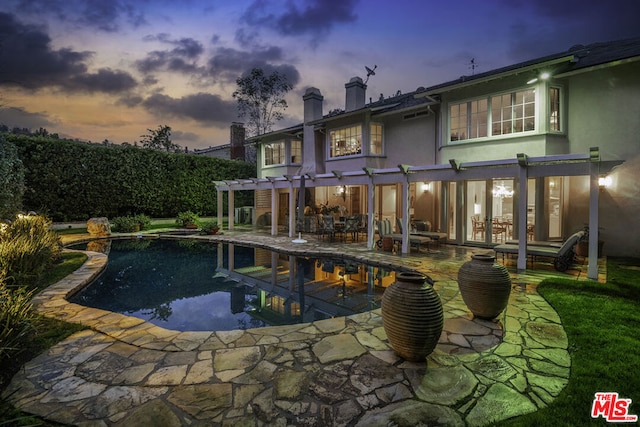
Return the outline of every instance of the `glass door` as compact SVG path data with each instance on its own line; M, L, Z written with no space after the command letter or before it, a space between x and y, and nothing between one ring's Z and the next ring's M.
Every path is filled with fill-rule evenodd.
M514 198L514 179L495 179L489 182L492 182L491 200L492 212L490 224L491 234L491 238L488 242L495 243L503 243L509 240L513 239L513 228Z
M466 241L489 244L503 243L513 238L514 183L514 179L488 179L490 180L466 181Z
M466 210L465 214L466 220L466 240L470 242L486 243L487 239L487 220L488 216L487 209L487 181L466 181L466 203L465 201Z

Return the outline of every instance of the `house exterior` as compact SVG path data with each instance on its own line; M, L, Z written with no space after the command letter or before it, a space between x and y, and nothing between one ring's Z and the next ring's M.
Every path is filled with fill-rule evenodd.
M323 115L321 90L310 87L304 95L304 122L298 126L251 138L257 148L258 176L255 180L220 183L217 190L256 189L256 217L271 215L272 234L278 233L278 225L286 225L292 235L299 187L305 186L305 204L315 211L323 205L341 205L350 214L366 214L369 230L369 245L373 246L374 219L398 220L407 231L415 220L428 221L435 230L445 233L450 243L487 247L522 236L520 242L523 254L526 240L561 240L589 225L591 256L602 239L607 255L640 256L640 232L634 227L640 212L640 70L640 38L575 46L566 51L498 69L366 103L366 84L357 76L345 84L345 110ZM517 267L526 269L526 257L520 254ZM590 257L590 277L595 270L596 256ZM406 238L401 249L409 250Z

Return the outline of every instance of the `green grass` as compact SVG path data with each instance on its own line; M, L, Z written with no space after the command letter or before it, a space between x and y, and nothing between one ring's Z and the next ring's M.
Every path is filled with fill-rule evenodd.
M588 281L549 279L538 285L538 291L554 308L559 314L568 337L572 364L569 383L551 405L538 411L500 424L511 426L552 426L601 425L607 424L603 418L591 419L591 406L596 392L617 392L621 398L632 399L629 414L640 415L640 386L638 382L638 372L640 365L640 291L640 261L635 259L611 258L608 262L608 280L606 284Z

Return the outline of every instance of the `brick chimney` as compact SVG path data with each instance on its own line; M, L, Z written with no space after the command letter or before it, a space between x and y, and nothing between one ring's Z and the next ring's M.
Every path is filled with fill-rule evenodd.
M230 129L230 159L241 160L245 160L245 147L244 145L246 132L243 123L236 122L232 122Z
M360 77L353 77L346 85L345 83L346 93L345 112L353 111L364 107L365 103L366 90L367 86L365 85Z
M300 173L324 173L324 146L323 141L315 141L316 136L314 126L306 123L323 118L323 97L319 89L313 87L308 88L303 96L304 106L303 146L303 164Z

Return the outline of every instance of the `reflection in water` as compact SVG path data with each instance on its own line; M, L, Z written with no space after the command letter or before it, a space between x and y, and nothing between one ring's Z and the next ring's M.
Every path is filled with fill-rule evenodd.
M292 324L363 312L379 307L384 288L394 282L394 273L375 266L360 264L342 259L296 257L264 249L228 244L216 244L186 239L129 239L123 240L101 241L90 249L109 253L109 262L103 274L91 284L71 298L72 302L138 317L165 328L184 331L245 329L270 325Z

